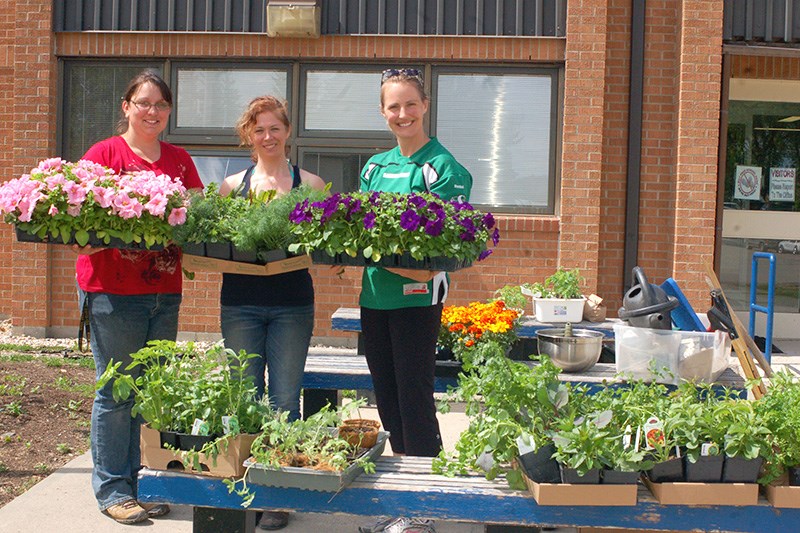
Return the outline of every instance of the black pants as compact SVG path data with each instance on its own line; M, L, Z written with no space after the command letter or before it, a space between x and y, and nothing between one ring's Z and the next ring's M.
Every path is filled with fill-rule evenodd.
M408 308L393 310L380 310L361 308L361 323L366 358L373 381L378 411L383 427L391 433L390 442L394 452L415 456L435 457L442 447L434 397L434 379L436 346L442 311L442 304L433 306Z

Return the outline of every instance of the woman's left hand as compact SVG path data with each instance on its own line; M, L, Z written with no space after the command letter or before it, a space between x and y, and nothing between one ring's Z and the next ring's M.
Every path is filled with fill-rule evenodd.
M426 282L431 280L435 276L437 272L428 270L407 269L399 268L386 268L388 271L400 276L420 282Z

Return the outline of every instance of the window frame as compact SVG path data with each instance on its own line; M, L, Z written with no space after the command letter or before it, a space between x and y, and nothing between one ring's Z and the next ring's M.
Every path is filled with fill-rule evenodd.
M236 70L238 68L245 70L284 71L286 75L286 100L290 110L293 106L292 96L293 92L294 75L293 63L285 61L268 62L262 61L255 62L239 61L233 62L180 60L169 62L168 68L170 74L169 83L176 101L179 97L180 91L178 79L179 70L187 68L193 70L222 71ZM164 133L165 140L177 144L214 145L226 145L231 143L238 147L240 140L235 131L235 123L226 128L206 127L201 128L191 127L181 127L177 125L178 116L175 105L170 115L168 127Z

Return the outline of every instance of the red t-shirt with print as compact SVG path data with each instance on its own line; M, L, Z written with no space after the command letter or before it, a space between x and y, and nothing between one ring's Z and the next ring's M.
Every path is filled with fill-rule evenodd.
M182 271L180 265L180 249L174 245L160 251L136 251L109 248L91 255L79 256L76 266L78 286L86 292L102 292L120 295L131 295L161 293L180 293L182 289ZM119 173L129 171L152 171L157 174L163 174L180 180L187 189L204 188L190 155L183 149L161 141L161 159L151 163L136 155L121 136L115 136L97 143L88 150L83 158L112 169Z

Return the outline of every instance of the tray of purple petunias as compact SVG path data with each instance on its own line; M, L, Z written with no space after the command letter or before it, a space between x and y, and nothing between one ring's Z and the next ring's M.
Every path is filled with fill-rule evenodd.
M290 216L296 242L289 247L290 252L310 254L314 263L356 266L376 266L447 271L453 271L470 266L473 262L483 260L493 252L488 246L497 246L500 236L493 215L476 209L468 203L455 200L444 200L431 193L408 194L371 191L335 194L322 201L312 202L307 200L298 204Z

